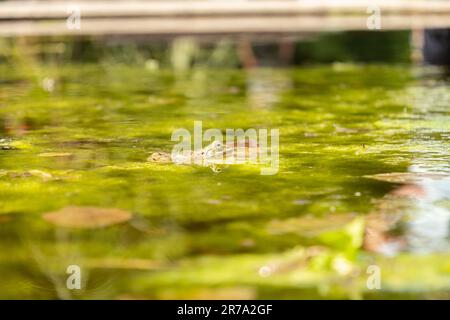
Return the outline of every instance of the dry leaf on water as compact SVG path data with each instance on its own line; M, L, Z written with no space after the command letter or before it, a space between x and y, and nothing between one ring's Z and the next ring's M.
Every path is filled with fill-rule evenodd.
M41 153L37 155L40 157L70 157L74 155L71 153L59 153L53 152L50 152L46 153Z
M85 229L100 228L125 222L131 219L131 213L120 209L110 208L84 207L70 206L57 211L43 214L43 219L55 225L63 227Z
M9 222L12 219L11 216L5 215L0 215L0 224L3 223Z

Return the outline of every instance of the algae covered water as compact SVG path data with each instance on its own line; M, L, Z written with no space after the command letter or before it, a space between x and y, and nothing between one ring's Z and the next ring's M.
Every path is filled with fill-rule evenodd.
M12 54L13 58L0 64L0 298L133 298L156 299L179 298L417 298L448 298L450 287L449 226L450 202L450 91L449 82L439 70L389 65L334 64L304 67L242 69L204 65L181 69L162 65L151 59L124 64L116 61L52 63ZM181 127L193 131L195 121L201 121L204 128L279 129L279 169L275 175L261 175L258 164L229 165L217 172L203 166L154 163L146 160L151 153L172 150L171 132ZM70 288L72 270L81 272L80 287Z

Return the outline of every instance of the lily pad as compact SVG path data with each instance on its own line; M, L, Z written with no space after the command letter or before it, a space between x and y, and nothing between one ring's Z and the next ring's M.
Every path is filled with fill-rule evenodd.
M433 180L449 178L450 175L443 173L432 173L434 172L422 173L404 172L402 173L389 173L370 175L364 177L373 179L386 182L397 183L408 184L417 182L422 181L428 179L435 179Z
M89 229L100 228L122 223L131 219L132 215L131 213L120 209L112 208L83 207L73 206L69 206L58 211L47 213L43 215L43 219L55 225L63 227L83 229Z

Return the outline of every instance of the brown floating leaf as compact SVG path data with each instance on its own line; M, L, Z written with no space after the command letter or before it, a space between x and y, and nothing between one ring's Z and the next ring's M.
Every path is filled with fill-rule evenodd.
M249 300L256 299L257 294L254 288L244 287L226 287L224 288L202 288L175 290L170 289L161 291L157 294L157 298L164 300L183 299L206 300L204 299L213 300Z
M409 184L427 179L442 179L449 178L450 175L443 173L435 173L431 172L427 173L422 173L405 172L401 173L388 173L372 175L365 176L364 177L386 182Z
M110 208L84 207L70 206L57 211L44 214L43 219L51 223L62 227L86 229L100 228L128 221L132 217L131 213L120 209Z
M403 249L405 244L402 237L390 234L390 231L394 229L401 217L397 215L388 215L377 213L372 213L367 216L365 228L363 246L364 250L372 252L386 253L388 252L393 253Z
M422 198L423 198L427 197L427 193L425 189L419 185L411 184L406 184L401 186L390 192L390 195L398 197Z
M405 212L408 212L413 204L409 198L410 197L400 197L391 193L377 201L373 211L366 215L366 221L364 237L363 248L367 251L393 254L403 249L405 245L403 236L397 232L393 232L400 226L405 216ZM405 185L398 188L400 189L410 185Z
M19 171L12 171L0 170L0 177L6 176L10 178L22 178L37 177L47 181L55 178L50 173L39 170Z
M38 177L43 179L45 180L49 180L53 178L53 176L49 173L39 170L31 170L27 172L32 176Z
M235 287L203 288L189 288L172 290L174 289L161 290L156 293L156 298L162 300L186 299L189 300L195 299L196 300L253 300L257 297L256 289L242 286L237 286ZM155 295L151 295L128 293L130 294L122 294L116 297L117 300L148 300L155 299Z
M42 153L38 154L38 156L43 157L70 157L74 154L70 153L62 153L50 152L48 153Z
M0 224L3 223L9 222L12 219L11 216L5 215L0 215Z

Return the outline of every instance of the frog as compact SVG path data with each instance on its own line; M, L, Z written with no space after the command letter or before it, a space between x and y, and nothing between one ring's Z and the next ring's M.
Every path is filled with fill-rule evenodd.
M225 145L221 142L217 140L199 150L185 150L175 153L169 153L160 151L152 153L147 159L147 161L157 163L194 164L210 167L214 172L221 172L222 170L220 164L224 163L224 157L228 152L232 152L232 148Z
M252 151L257 154L259 151L259 146L257 141L249 139L244 141L241 140L228 142L225 144L218 140L215 140L210 144L199 150L185 150L173 153L161 152L161 151L152 153L147 160L151 162L158 163L191 164L209 167L215 172L221 172L223 168L229 165L236 164L248 163L250 160L239 160L238 158L248 156L250 151Z

